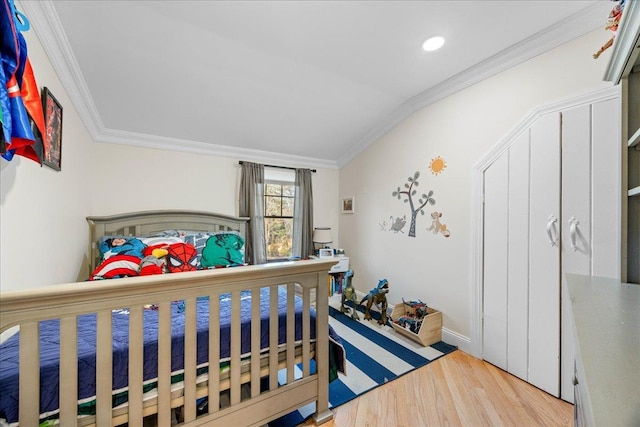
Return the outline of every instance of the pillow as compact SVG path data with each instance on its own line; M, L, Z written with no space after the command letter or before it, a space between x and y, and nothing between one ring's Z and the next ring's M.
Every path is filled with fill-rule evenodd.
M200 261L202 268L211 268L238 265L244 264L244 239L238 232L219 232L214 234L209 235L202 250L202 256Z
M156 232L152 235L159 237L178 237L184 240L185 243L193 245L195 247L197 255L196 262L197 269L220 267L232 265L244 264L244 240L238 231L223 231L213 232L173 229ZM229 254L225 253L216 254L217 249L212 246L207 252L208 256L204 263L202 260L203 252L209 240L213 236L222 236L215 238L220 240L220 246L224 246L221 240L235 241Z
M202 265L202 253L207 244L207 240L213 235L218 234L214 232L213 233L205 232L193 232L188 234L183 235L185 242L190 244L194 246L196 250L197 254L197 262L198 268L205 268Z
M118 254L118 255L111 256L100 264L92 273L89 279L91 281L95 280L110 279L122 277L129 277L138 276L141 259L135 256L129 255L122 255Z
M139 258L143 258L143 252L145 245L138 237L112 236L105 236L99 240L99 249L101 254L101 258L103 261L117 255L130 255Z
M197 256L195 247L193 245L181 242L172 244L167 248L168 252L166 256L166 267L169 273L189 271L193 271L197 269Z
M101 260L104 261L115 255L129 255L137 257L141 259L145 256L145 248L149 246L158 246L163 245L168 246L175 243L181 243L185 241L178 237L162 237L156 236L152 237L136 236L103 236L98 243L99 249L101 256Z
M186 262L190 265L195 265L195 269L200 269L231 266L244 264L244 238L236 231L205 232L182 230L167 230L155 233L151 236L104 236L99 241L99 248L102 262L118 255L128 255L142 259L152 254L152 249L162 248L167 249L172 245L182 243L190 244L195 249L195 261L191 259L180 261L173 259L177 263L175 269L180 269L179 264ZM207 257L203 259L203 254L206 250Z

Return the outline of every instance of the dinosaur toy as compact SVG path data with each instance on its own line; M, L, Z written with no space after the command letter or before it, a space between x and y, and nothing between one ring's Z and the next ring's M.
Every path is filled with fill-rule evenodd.
M348 314L351 309L351 318L355 320L359 320L356 308L357 303L355 290L352 284L353 271L350 268L345 274L345 278L346 284L343 290L341 300L341 312L347 314ZM345 306L345 301L352 301L353 305L351 308Z
M370 307L374 304L381 310L381 317L377 323L384 326L387 322L387 304L386 295L389 291L389 285L387 279L381 279L376 287L371 290L360 302L361 306L366 300L367 302L364 319L367 320L373 319L370 313Z

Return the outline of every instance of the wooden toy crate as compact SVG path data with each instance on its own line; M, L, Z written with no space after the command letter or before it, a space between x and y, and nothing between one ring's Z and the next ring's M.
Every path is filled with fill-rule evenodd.
M391 324L394 329L401 334L406 336L423 345L427 346L441 341L442 329L442 313L430 307L427 308L427 314L423 319L421 326L417 334L396 323L394 321L408 313L413 314L411 308L403 303L399 303L395 305L390 317L392 319Z

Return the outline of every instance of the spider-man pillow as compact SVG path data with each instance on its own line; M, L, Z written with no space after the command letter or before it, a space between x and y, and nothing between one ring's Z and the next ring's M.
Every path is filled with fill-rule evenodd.
M167 247L168 252L166 256L166 269L171 273L189 271L195 271L197 268L197 251L193 245L185 243L174 243Z

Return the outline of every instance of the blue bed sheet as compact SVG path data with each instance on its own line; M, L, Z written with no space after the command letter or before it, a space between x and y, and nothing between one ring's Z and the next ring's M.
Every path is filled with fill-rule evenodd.
M40 413L45 414L57 411L59 396L58 384L59 374L59 320L40 322L40 382L41 386ZM19 332L0 345L0 417L11 423L18 422L18 386L19 382L18 363L18 350ZM78 391L80 400L95 397L96 377L96 314L78 316ZM128 382L128 336L129 318L127 309L113 311L113 391L126 389ZM144 356L143 377L145 381L157 378L158 312L154 310L144 310ZM172 305L172 372L183 370L184 350L184 303L175 301ZM208 298L198 298L197 303L197 361L199 365L208 362L208 321L209 303ZM231 294L221 294L220 299L220 356L222 361L230 357ZM250 353L251 341L250 337L251 291L242 291L241 296L241 354ZM261 349L269 347L269 288L261 288ZM286 289L279 286L279 344L286 343L286 310L287 306ZM302 299L295 297L296 341L301 340ZM315 339L315 312L311 310L311 339ZM339 337L331 330L332 339L339 343Z

